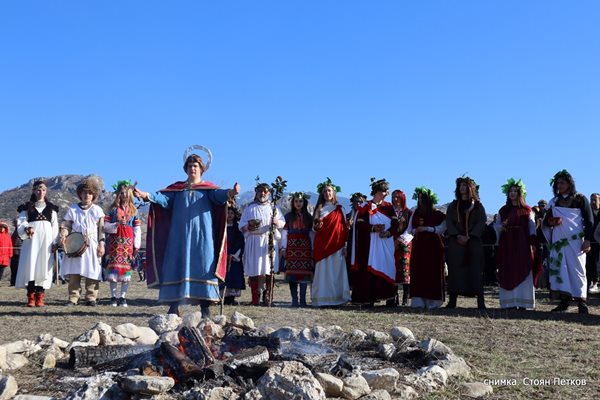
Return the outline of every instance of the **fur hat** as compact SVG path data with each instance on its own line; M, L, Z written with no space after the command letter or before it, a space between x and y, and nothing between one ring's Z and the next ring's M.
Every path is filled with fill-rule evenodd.
M93 202L98 198L100 191L100 183L98 177L91 175L93 176L86 177L77 187L76 191L79 198L81 199L81 195L84 190L88 190L92 192L93 196Z

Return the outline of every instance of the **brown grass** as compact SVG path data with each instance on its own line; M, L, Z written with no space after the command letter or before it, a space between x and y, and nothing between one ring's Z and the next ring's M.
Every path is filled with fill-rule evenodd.
M593 399L600 391L600 301L598 297L590 299L590 316L577 315L575 306L567 313L556 314L548 312L554 305L546 299L547 293L540 290L536 311L499 310L497 295L491 287L486 295L488 307L494 307L485 312L475 311L475 300L459 298L459 309L418 312L405 308L390 309L378 306L373 309L361 309L355 306L347 306L337 309L289 309L289 292L286 285L278 282L275 297L278 306L270 308L245 306L225 307L225 314L230 315L235 309L254 319L257 325L304 327L338 325L348 331L355 328L369 328L387 331L394 326L405 326L412 330L418 339L433 337L447 344L472 367L475 381L498 379L515 380L516 385L494 385L493 399ZM133 282L128 296L129 308L112 308L105 301L96 307L79 306L68 308L64 306L67 289L64 285L47 290L48 307L42 309L25 307L25 291L7 287L5 282L0 282L0 344L19 339L33 339L41 333L48 333L68 341L100 320L114 326L128 321L146 327L148 319L157 314L166 312L167 307L154 304L158 292L146 288L143 283ZM21 386L28 389L31 394L50 394L27 382L36 371L32 367L19 371L11 371ZM458 382L452 382L445 390L423 397L431 399L461 399ZM562 385L554 382L554 378L586 380L586 385ZM531 385L527 379L550 379L551 385ZM109 297L107 284L102 284L101 297L105 299ZM248 301L249 294L247 290L241 300ZM191 312L193 308L187 305L182 311ZM218 313L218 307L213 307L213 314Z

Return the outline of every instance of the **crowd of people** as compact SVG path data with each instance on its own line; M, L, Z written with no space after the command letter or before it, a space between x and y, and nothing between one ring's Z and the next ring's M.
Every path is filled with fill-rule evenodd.
M502 188L507 200L490 225L474 179L464 176L456 179L455 198L444 212L436 208L438 196L426 187L416 188L411 197L418 202L412 211L406 204L406 194L400 190L391 191L387 180L371 178L370 197L355 192L351 197L351 210L345 210L336 198L341 189L329 178L317 185L318 201L311 212L308 193L292 192L288 197L290 211L284 215L273 196L273 186L266 183L256 184L254 200L241 211L236 204L239 184L224 190L202 179L213 157L208 149L195 145L185 151L183 168L188 178L155 193L142 191L130 181L119 181L114 186L114 202L106 212L96 204L100 188L97 179L90 176L77 187L78 200L59 221L58 208L47 197L47 183L40 179L34 182L30 199L19 207L12 237L7 223L0 224L0 279L10 265L12 286L26 289L28 307L45 307L45 294L57 272L57 253L64 250L59 274L68 282L67 305L97 305L100 281L110 282L110 305L126 307L128 286L142 244L141 223L134 197L149 203L145 275L149 287L159 288L158 302L170 305L169 313L179 314L182 304L198 304L204 317L210 316L210 305L219 301L235 306L247 284L251 292L251 305L273 305L275 274L280 274L289 287L291 307L338 307L350 302L372 308L381 301L386 307L405 306L427 309L442 307L455 308L459 296L476 297L478 309L485 309L484 283L489 282L490 269L499 287L499 306L506 309L535 309L535 288L547 286L560 302L552 311L565 311L574 300L580 314L588 313L587 293L598 293L600 197L596 192L589 198L576 191L574 179L566 169L556 173L552 180L553 199L530 207L526 202L526 189L523 181L510 178ZM483 245L491 237L496 249L492 267ZM193 150L201 150L207 153L206 162Z

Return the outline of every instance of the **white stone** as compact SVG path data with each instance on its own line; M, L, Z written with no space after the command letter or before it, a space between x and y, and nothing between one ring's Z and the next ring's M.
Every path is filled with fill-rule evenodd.
M320 383L324 390L326 395L328 398L333 397L338 397L341 395L343 386L344 384L342 380L336 377L329 374L319 372L314 375Z
M190 396L186 393L184 393L184 398L189 398L207 400L235 400L239 399L239 395L230 387L215 387L217 388L205 389L201 388L198 393L193 396Z
M412 331L409 329L405 327L401 327L397 326L398 327L393 327L390 332L390 336L391 335L393 340L397 342L403 343L408 342L415 341L415 337Z
M117 333L124 337L129 339L134 340L141 336L140 327L134 324L130 323L126 323L118 325L114 328L115 333Z
M151 318L148 322L148 326L152 329L159 335L165 332L177 330L181 323L182 323L182 319L178 316L174 314L165 314L161 315L157 315Z
M49 333L44 333L46 334L41 334L36 338L37 344L38 344L43 347L51 345L52 343L53 336Z
M86 332L82 334L74 339L74 342L83 342L90 343L96 346L100 344L100 335L97 329L91 329Z
M292 361L277 363L277 364L268 369L266 373L258 380L256 385L262 396L267 399L274 400L303 399L326 400L325 393L320 383L304 365L298 362Z
M348 339L354 343L358 344L363 342L368 338L367 334L363 331L359 329L355 329L348 335Z
M56 358L53 354L49 353L50 354L46 354L43 361L42 369L51 369L56 367Z
M61 382L68 383L70 386L79 388L77 390L68 394L65 398L67 400L96 400L105 398L116 399L126 398L126 394L122 391L114 379L118 374L114 372L106 372L104 373L82 378L83 377L65 377L60 379Z
M437 365L433 365L418 369L417 373L426 379L429 379L439 384L446 385L448 378L447 372L444 369Z
M341 395L344 399L353 400L357 399L365 395L369 394L371 390L366 379L359 375L355 374L351 374L343 379L344 384Z
M248 317L237 311L236 311L232 314L231 319L231 323L237 326L248 329L254 329L255 325L252 319Z
M178 335L179 334L175 331L169 331L162 334L161 334L159 338L159 342L166 342L171 344L176 347L178 347L180 343Z
M390 335L386 333L371 329L366 329L365 332L367 334L367 338L371 341L377 343L385 343L390 341L391 339Z
M227 317L224 315L217 315L213 317L212 320L214 322L218 325L222 327L225 327L227 323Z
M141 335L134 340L136 344L141 345L152 345L156 343L159 338L155 331L151 329L148 327L138 327L139 332L140 334Z
M17 382L13 376L9 375L6 376L0 375L0 400L7 400L13 398L16 394L18 390L18 386Z
M18 395L14 397L13 396L12 400L56 400L56 398L54 397L43 396L35 395Z
M113 332L110 339L111 345L135 345L135 341L131 339L125 337L115 332Z
M388 343L383 343L378 345L378 353L381 358L385 360L389 360L393 357L396 352L396 348L394 344Z
M419 348L428 353L439 359L445 358L449 354L453 354L451 349L439 340L433 339L427 339L419 342Z
M315 326L311 329L312 335L313 337L318 340L321 339L325 339L326 337L326 330L324 327L320 326Z
M471 383L463 383L461 386L463 393L471 398L478 398L493 394L493 388L491 385L479 382L473 382Z
M271 337L279 338L279 339L288 341L292 341L297 340L298 336L298 330L294 328L290 327L283 327L276 330L269 335Z
M28 357L42 350L42 347L36 343L30 340L25 339L5 344L1 346L5 348L7 354L13 354L17 353L22 354L27 357Z
M111 326L103 322L99 322L92 328L98 331L99 335L99 345L106 346L106 345L110 345L112 344L112 340L113 330Z
M14 354L7 354L6 364L7 366L7 370L15 370L20 368L24 366L29 362L27 357L22 354L16 353L12 353Z
M418 397L418 392L412 387L411 386L402 384L398 384L396 388L395 395L400 398L398 399L406 400L416 398Z
M244 400L260 400L264 399L262 395L258 389L256 388L254 389L253 389L244 394L243 399Z
M331 325L325 329L324 338L326 339L338 337L344 334L344 329L337 325Z
M66 349L68 347L69 343L69 342L63 340L55 337L53 337L52 342L55 345L62 349Z
M202 315L200 311L196 311L185 315L182 319L182 321L181 326L194 327L194 328L198 327L203 318L202 319Z
M382 369L366 371L362 372L362 375L372 389L387 389L394 388L398 379L400 375L396 369L392 368L386 368Z
M0 370L8 369L7 362L7 351L5 347L1 346L0 347Z
M219 339L219 340L225 336L225 332L222 326L215 323L209 319L203 319L198 326L198 328L203 336L203 337L213 339Z
M307 328L304 328L299 332L298 337L299 339L305 342L309 342L313 340L313 337L311 329Z
M125 391L129 393L133 393L145 395L154 395L167 392L175 385L175 381L169 377L135 375L133 376L126 376L120 380L120 387Z
M275 327L274 329L271 325L262 325L258 330L266 336L270 335L271 333L275 331ZM243 331L240 333L243 334Z
M432 361L429 365L437 365L445 369L449 377L459 377L467 379L472 376L471 369L467 364L464 359L453 354L448 354L445 359Z

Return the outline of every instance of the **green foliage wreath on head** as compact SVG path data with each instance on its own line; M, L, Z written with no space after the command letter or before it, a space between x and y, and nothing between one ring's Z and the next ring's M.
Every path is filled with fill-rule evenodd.
M294 192L289 194L289 199L292 200L297 198L300 199L305 199L307 200L311 198L310 194L300 191L296 192Z
M325 181L317 185L317 193L321 194L322 191L324 187L329 186L333 188L336 192L337 193L341 192L341 187L334 184L333 183L331 179L332 178L327 177Z
M120 188L118 187L124 186L126 187L133 186L133 182L130 180L119 180L114 184L113 183L112 187L115 192Z
M414 192L411 199L419 201L418 200L419 194L423 194L430 198L433 205L437 204L439 200L438 196L431 190L423 186L415 188Z
M557 172L550 180L550 186L552 186L553 188L555 181L559 178L567 178L571 176L571 174L565 169L562 170Z
M518 187L521 194L524 199L526 196L526 188L524 182L520 179L516 181L515 180L514 178L509 178L505 184L501 186L502 190L503 193L508 196L509 191L512 186L514 186Z

